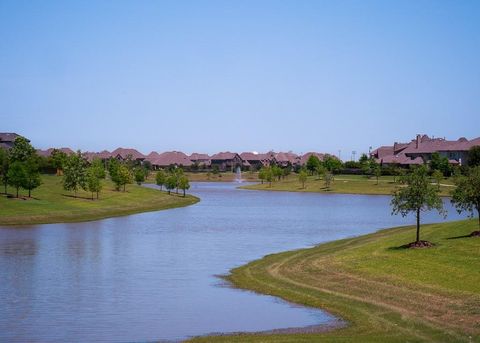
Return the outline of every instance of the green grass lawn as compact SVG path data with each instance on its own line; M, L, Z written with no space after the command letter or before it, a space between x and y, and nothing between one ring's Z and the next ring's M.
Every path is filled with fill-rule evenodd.
M191 340L197 342L480 342L480 238L463 237L478 228L478 219L422 226L422 238L434 243L435 247L423 249L404 249L399 247L415 239L415 229L411 227L394 228L363 236L331 242L312 248L270 255L233 270L227 278L237 287L275 296L300 304L324 309L348 322L348 326L319 334L292 334L274 335L246 334L231 336L201 337Z
M378 185L375 177L369 179L361 175L336 175L334 180L331 184L330 189L326 189L324 181L316 176L309 176L304 189L298 179L298 175L291 175L284 179L273 182L271 186L267 183L244 186L240 188L254 190L281 191L310 192L338 193L351 194L390 195L400 184L393 182L393 177L389 176L383 176L379 178ZM448 196L453 188L452 182L449 178L442 181L440 188L442 196Z
M91 193L79 191L78 198L73 198L73 193L63 190L61 177L49 175L42 175L42 185L32 192L32 199L25 200L13 198L8 198L4 194L0 194L0 225L17 225L62 222L73 222L93 220L142 212L159 210L190 205L200 200L193 196L182 197L175 195L168 195L164 192L135 185L127 185L126 192L115 191L112 181L105 180L103 189L98 200L91 200ZM14 188L9 188L8 193L15 194ZM21 195L27 195L27 191L21 191Z

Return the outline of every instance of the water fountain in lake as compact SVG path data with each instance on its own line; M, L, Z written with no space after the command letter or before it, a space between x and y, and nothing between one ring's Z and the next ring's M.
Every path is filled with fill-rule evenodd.
M242 182L242 177L241 170L240 166L237 166L236 170L236 174L235 181L238 182Z

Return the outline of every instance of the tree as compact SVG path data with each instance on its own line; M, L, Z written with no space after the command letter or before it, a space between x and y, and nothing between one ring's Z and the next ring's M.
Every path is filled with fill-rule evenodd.
M439 195L439 189L430 183L427 173L427 169L423 166L415 168L410 174L402 177L402 183L407 186L394 190L392 201L391 199L392 214L397 214L399 213L404 217L412 211L416 217L416 246L420 245L420 216L422 211L426 211L436 209L440 214L444 214L443 203Z
M274 178L274 175L271 167L267 167L266 169L265 167L265 179L268 183L269 181L269 187L273 186L272 185L272 182Z
M271 167L272 174L275 179L276 177L278 181L280 180L283 174L283 170L279 166L275 165Z
M266 179L266 169L267 168L263 167L259 170L258 177L261 181L261 184L263 184L265 179Z
M74 191L74 197L76 197L78 189L86 189L86 183L87 179L86 170L86 162L82 156L80 151L76 151L78 152L67 157L64 167L63 184L64 189L70 191Z
M322 176L323 178L326 172L326 168L323 165L319 165L316 170L316 174L317 174L319 180Z
M31 197L31 191L41 185L41 181L39 169L39 158L36 154L32 154L24 163L25 177L24 185L23 183L22 188L28 190L28 197Z
M90 191L92 195L92 201L94 198L94 193L96 193L96 198L99 199L99 194L102 188L101 178L98 177L98 170L95 166L91 166L87 171L87 187L88 191Z
M98 158L94 158L91 163L91 167L97 178L101 179L105 179L106 175L104 164L101 159Z
M35 154L35 150L33 147L26 138L22 137L17 137L14 142L13 146L10 151L10 158L12 162L16 162L17 161L21 162L25 162L28 158Z
M165 184L166 182L167 176L163 169L162 169L158 171L156 175L156 183L159 187L160 185L160 190L162 190L162 188Z
M402 175L402 173L403 169L397 164L393 164L389 167L390 171L390 173L393 177L393 182L396 183L397 179L397 177Z
M480 166L480 145L475 146L471 147L468 153L468 165L472 167L479 166Z
M330 188L330 186L333 179L333 174L331 172L327 171L324 175L324 179L325 187L328 191Z
M374 174L376 178L376 185L380 184L379 183L379 178L382 174L382 171L380 165L376 165L373 170Z
M117 178L118 173L120 166L120 162L116 159L110 159L108 165L108 169L111 180L116 183L114 180ZM118 188L117 190L119 190Z
M443 174L440 170L434 170L432 174L432 176L435 181L437 185L438 189L440 189L440 185L441 181L442 180L444 175Z
M444 156L441 156L438 152L434 152L433 154L432 152L431 158L429 164L431 170L433 171L437 170L441 172L444 176L450 176L452 171L448 158Z
M66 153L60 150L56 149L54 149L51 154L50 157L52 165L56 170L56 175L59 176L63 174L63 170L67 157L68 157Z
M183 190L183 197L185 197L186 193L186 189L187 191L190 187L189 181L187 177L185 175L181 175L178 182L178 185L181 190Z
M308 158L305 166L310 175L313 175L314 173L321 164L320 160L317 156L312 154Z
M11 164L9 169L8 172L8 184L13 187L16 188L16 196L18 199L19 195L19 188L26 184L26 174L25 167L24 163L20 162L21 161L16 161Z
M114 181L117 186L117 190L119 190L122 185L123 187L123 192L127 191L126 190L126 185L132 183L132 174L130 170L126 165L122 164L121 164L118 169L117 174Z
M165 187L167 190L169 195L171 192L171 191L177 187L177 179L175 175L172 174L168 176L165 183Z
M480 166L477 166L470 169L468 174L465 178L465 176L456 177L454 180L456 187L452 193L452 197L451 202L456 208L459 213L464 211L469 212L472 218L474 214L474 210L476 210L479 217L479 230L477 234L480 234Z
M145 173L144 169L139 167L140 168L136 168L134 173L135 179L138 185L142 185L140 184L145 181Z
M302 185L302 188L305 189L305 184L307 180L308 176L307 172L303 169L299 172L299 181Z
M212 168L212 173L215 175L219 174L219 166L217 165L213 165Z
M332 173L337 173L341 170L342 166L342 162L337 158L333 156L329 155L326 155L324 159L323 164L326 169Z
M8 174L10 163L10 158L8 150L2 149L0 147L0 179L3 184L4 188L4 192L6 195L7 191L8 179Z

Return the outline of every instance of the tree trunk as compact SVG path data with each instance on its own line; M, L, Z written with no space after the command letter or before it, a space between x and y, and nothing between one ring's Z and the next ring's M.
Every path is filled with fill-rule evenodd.
M97 190L96 195L97 201L99 198L99 193Z
M4 185L5 194L7 194L7 182L5 182Z
M28 197L30 198L31 196L31 189L29 189Z
M123 187L123 192L127 191L126 190L126 184L124 184Z
M417 227L416 232L416 242L419 242L420 240L420 209L417 209L416 216L416 223Z
M187 196L186 195L186 192L184 188L183 193L183 197Z
M16 196L18 199L19 195L19 188L17 185L16 190Z

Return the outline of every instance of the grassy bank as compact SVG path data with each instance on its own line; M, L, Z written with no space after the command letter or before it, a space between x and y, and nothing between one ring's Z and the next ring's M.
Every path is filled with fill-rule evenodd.
M330 342L480 342L480 238L463 237L477 228L477 219L465 221L427 225L423 226L422 237L435 243L436 247L425 249L405 249L399 248L414 239L414 227L394 228L363 236L324 244L311 248L270 255L233 270L228 279L237 287L277 296L296 303L324 309L348 321L348 327L319 334L297 334L271 335L249 334L232 336L195 338L194 342L309 342L313 341Z
M298 180L298 176L294 175L290 175L286 179L274 182L270 185L267 183L244 186L240 188L254 190L281 191L308 192L334 193L353 194L389 195L398 187L398 183L393 182L393 177L387 176L380 177L378 184L375 178L368 179L364 176L354 175L339 175L335 176L335 180L331 183L330 189L326 189L324 181L315 176L309 176L304 189ZM453 187L451 180L446 179L442 181L440 188L442 196L448 196Z
M0 195L0 225L15 225L62 222L74 222L94 220L110 217L119 216L142 212L159 210L190 205L197 202L198 198L191 196L184 197L173 195L168 195L164 192L135 185L128 185L126 193L115 191L112 183L106 179L99 200L91 200L91 194L83 191L78 191L78 198L73 198L73 193L63 190L61 177L42 175L42 185L32 193L33 199L26 200L11 198L7 198L4 194ZM15 194L14 189L8 189L9 193Z

